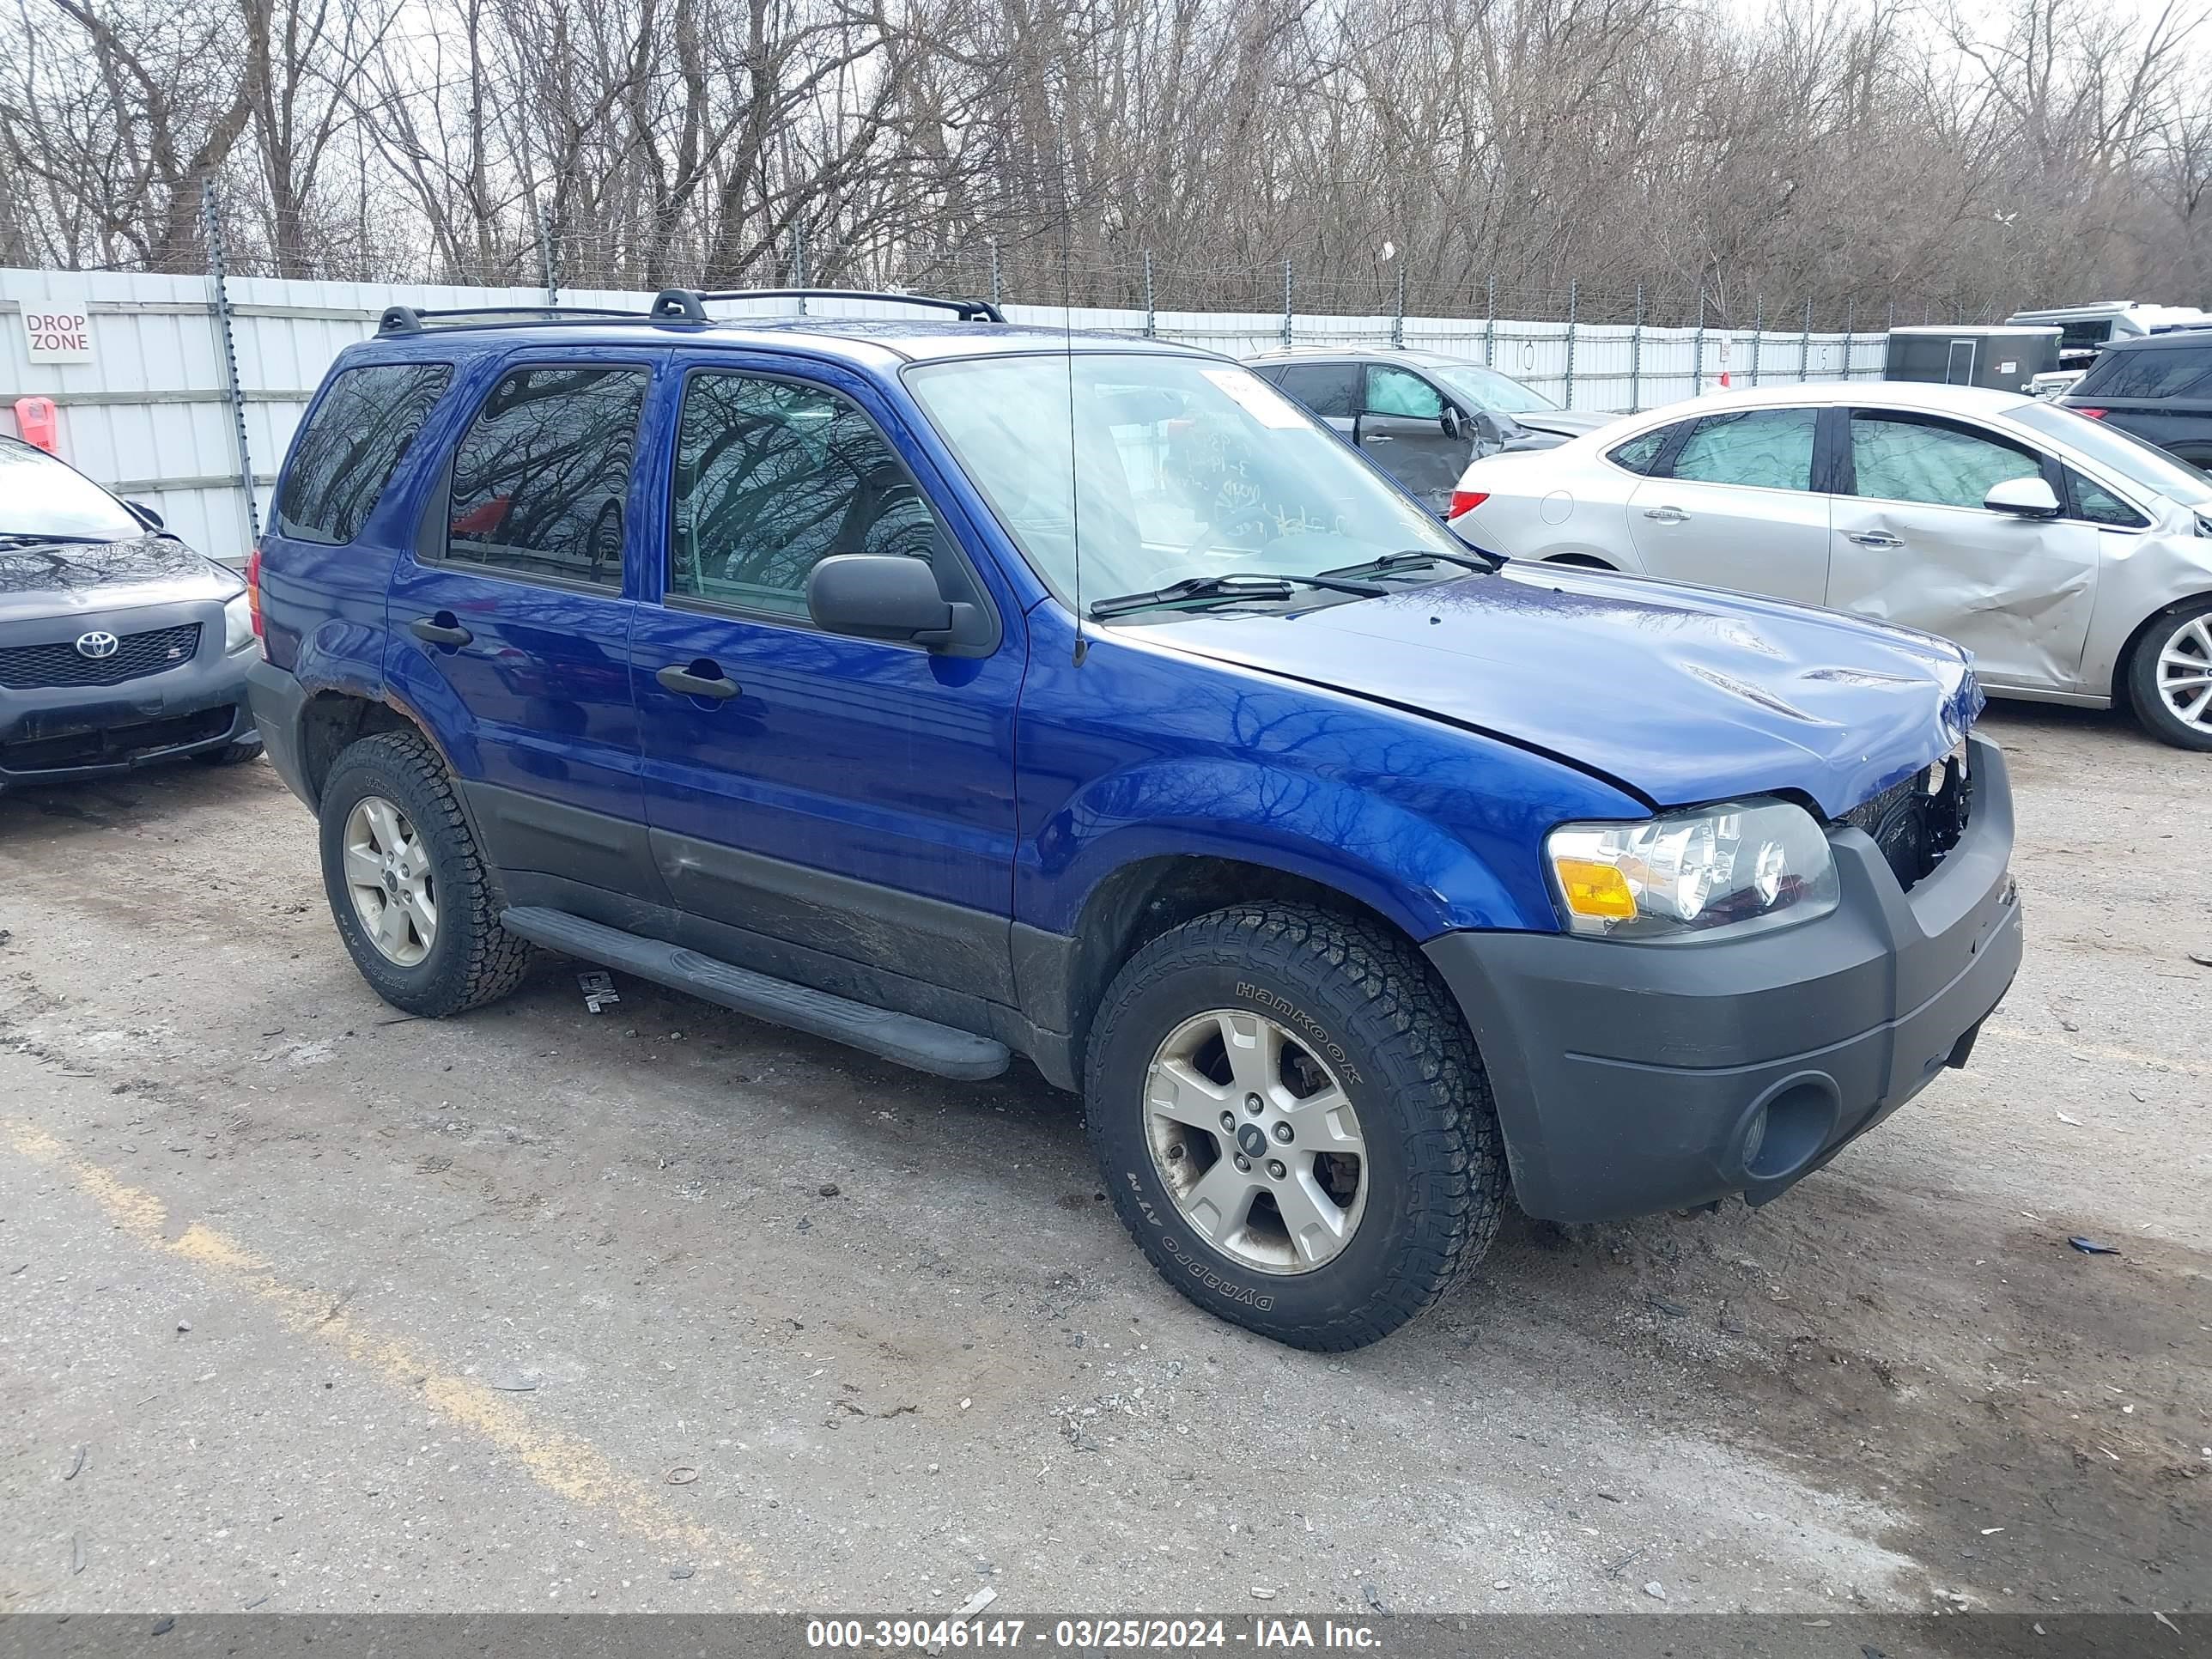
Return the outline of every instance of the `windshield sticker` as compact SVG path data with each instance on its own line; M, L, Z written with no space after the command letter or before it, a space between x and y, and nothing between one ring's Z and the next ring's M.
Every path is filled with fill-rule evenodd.
M1300 429L1309 425L1305 416L1291 403L1258 377L1245 370L1236 368L1206 368L1200 371L1204 377L1227 394L1264 427L1282 429Z

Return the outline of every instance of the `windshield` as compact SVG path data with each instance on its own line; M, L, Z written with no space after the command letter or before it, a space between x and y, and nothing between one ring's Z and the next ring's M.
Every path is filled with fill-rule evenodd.
M145 535L146 526L103 489L62 463L28 445L0 442L0 537L43 537L109 541Z
M1304 577L1401 551L1466 556L1466 548L1325 428L1249 370L1223 362L1161 355L1081 353L970 359L908 369L908 386L1044 581L1067 603L1079 589L1085 601L1240 571Z
M1556 410L1559 405L1514 379L1493 370L1473 365L1427 366L1428 372L1476 410L1519 414Z
M2039 401L2011 410L2013 419L2042 434L2069 446L2140 486L2195 507L2212 501L2212 477L2129 434L2062 406Z

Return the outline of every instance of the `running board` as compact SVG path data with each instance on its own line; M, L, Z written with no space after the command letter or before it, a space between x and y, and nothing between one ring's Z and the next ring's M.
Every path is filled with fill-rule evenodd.
M691 951L549 908L526 907L505 909L500 920L506 930L545 948L626 971L763 1020L837 1042L927 1073L964 1081L993 1078L1006 1071L1012 1058L1006 1045L982 1036L823 992L720 961Z

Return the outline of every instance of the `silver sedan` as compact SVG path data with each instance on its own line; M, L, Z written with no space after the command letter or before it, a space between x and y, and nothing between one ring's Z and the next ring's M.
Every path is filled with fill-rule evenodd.
M1990 694L2099 708L2127 703L2154 733L2179 746L2212 750L2212 477L2072 410L2018 395L1956 386L1881 382L1796 386L1712 395L1627 418L1550 450L1474 459L1453 497L1453 527L1471 543L1516 558L1600 566L1829 606L1940 634L1972 650L1981 682Z

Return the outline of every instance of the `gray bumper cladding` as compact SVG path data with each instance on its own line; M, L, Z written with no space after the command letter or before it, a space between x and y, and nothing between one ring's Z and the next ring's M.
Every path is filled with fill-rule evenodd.
M1931 875L1905 893L1869 837L1854 828L1831 832L1843 890L1838 910L1814 923L1737 940L1651 946L1553 934L1456 933L1424 947L1458 999L1487 1064L1521 1206L1532 1215L1567 1222L1613 1218L1694 1206L1739 1193L1758 1204L1778 1195L1924 1087L1947 1064L1964 1066L1980 1024L2008 988L2023 951L2021 910L2008 869L2014 830L2009 784L2000 750L1980 738L1972 743L1976 808L1963 839Z

